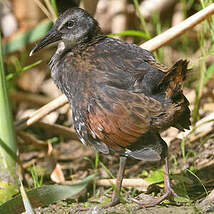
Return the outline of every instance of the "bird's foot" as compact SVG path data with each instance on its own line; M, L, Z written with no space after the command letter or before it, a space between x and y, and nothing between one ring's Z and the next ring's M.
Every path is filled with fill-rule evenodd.
M153 199L149 200L145 200L141 201L133 198L130 200L138 204L139 205L141 205L136 209L146 208L155 206L159 204L166 199L171 199L171 197L176 197L177 195L171 187L167 188L167 189L164 195L160 197Z
M102 208L105 208L103 209L108 208L115 206L120 203L120 198L118 198L120 197L116 198L110 202L102 206Z
M89 207L80 207L76 209L76 212L81 211L90 211L88 212L92 211L91 212L93 211L105 209L115 206L120 203L120 198L118 197L115 198L110 202L106 204L101 206Z

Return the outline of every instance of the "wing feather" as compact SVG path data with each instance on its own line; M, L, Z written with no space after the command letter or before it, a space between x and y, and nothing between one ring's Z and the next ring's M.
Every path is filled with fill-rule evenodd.
M137 141L140 137L150 129L151 121L151 117L158 114L161 108L161 104L157 101L152 98L149 98L142 94L138 94L117 89L118 90L114 89L114 94L111 92L107 92L108 96L105 96L106 100L101 103L99 98L96 100L93 105L91 110L88 114L86 118L86 124L88 124L88 128L89 132L93 135L95 134L94 138L97 138L101 141L110 146L116 145L120 147L126 147ZM110 108L104 108L105 104L103 102L111 103Z

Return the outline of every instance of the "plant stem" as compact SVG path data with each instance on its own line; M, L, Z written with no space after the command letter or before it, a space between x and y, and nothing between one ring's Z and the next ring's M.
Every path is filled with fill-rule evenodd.
M16 140L15 135L10 106L7 90L6 81L3 64L2 52L1 37L0 38L0 173L1 171L0 178L0 183L5 181L8 185L13 184L13 185L17 183L16 174Z

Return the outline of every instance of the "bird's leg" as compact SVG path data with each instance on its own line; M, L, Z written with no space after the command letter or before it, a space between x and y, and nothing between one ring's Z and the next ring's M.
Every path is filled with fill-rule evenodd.
M164 159L165 162L163 167L164 173L164 184L165 194L167 194L167 197L173 196L177 196L173 189L171 187L169 174L168 159L166 156Z
M135 199L133 199L131 200L138 204L142 206L140 207L152 207L160 203L167 198L169 198L169 197L174 195L175 197L176 195L176 194L172 188L171 187L169 175L168 162L167 155L164 159L164 163L165 162L163 167L164 173L164 187L165 191L164 195L158 198L151 201L146 202L142 201L139 201Z
M112 193L112 197L111 202L103 206L103 208L106 208L111 207L117 205L119 202L120 204L120 193L122 184L123 176L124 178L124 173L125 169L126 161L127 158L123 156L120 157L119 170L117 175L116 184L113 194Z
M113 194L112 193L112 197L111 202L108 203L100 207L96 207L96 208L100 209L104 208L108 208L116 205L120 203L120 194L122 183L123 178L125 169L126 161L127 158L123 156L120 157L119 170L117 175L116 184ZM87 208L83 207L78 207L76 211L84 211L88 210L95 209L95 207L94 208L88 207Z

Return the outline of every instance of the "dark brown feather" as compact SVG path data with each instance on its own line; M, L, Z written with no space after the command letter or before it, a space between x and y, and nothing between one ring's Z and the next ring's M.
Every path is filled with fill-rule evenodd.
M65 49L58 48L50 63L53 78L56 84L68 98L72 107L74 127L81 141L85 144L92 143L100 152L108 153L108 148L124 154L127 148L134 149L133 145L138 145L136 148L143 153L142 150L147 145L145 141L149 139L149 136L153 136L154 141L150 148L155 147L154 151L158 151L154 145L160 148L162 144L158 133L166 129L172 125L180 129L188 128L190 124L189 118L190 114L187 101L182 92L182 85L188 71L187 66L187 61L183 60L178 61L171 69L155 61L151 53L134 45L116 39L104 37L96 21L92 20L93 27L89 31L88 35L80 39L79 43L70 48L66 47L72 43L66 42L71 38L69 33L64 43ZM56 23L56 28L63 29L63 17L60 17ZM67 16L75 16L66 12ZM85 17L85 12L79 11ZM137 158L140 152L135 152ZM62 35L64 34L65 30L63 30Z
M116 186L110 206L114 205L120 201L119 196L125 165L126 157L131 157L139 160L148 161L161 161L161 159L165 161L164 173L165 195L146 205L155 205L172 195L173 191L170 186L167 159L167 145L158 133L172 126L182 130L189 127L190 123L190 111L188 107L188 102L183 93L182 89L183 83L189 70L187 68L187 61L183 60L179 60L175 65L169 68L155 61L153 55L149 52L134 45L116 39L105 37L98 25L97 21L82 9L77 8L66 10L57 20L52 29L45 38L38 43L31 52L31 54L47 45L56 41L61 40L57 50L50 62L51 74L56 84L67 97L71 105L73 117L73 124L80 141L84 144L91 144L99 151L105 154L109 154L110 150L117 151L120 155L120 167L117 179Z

